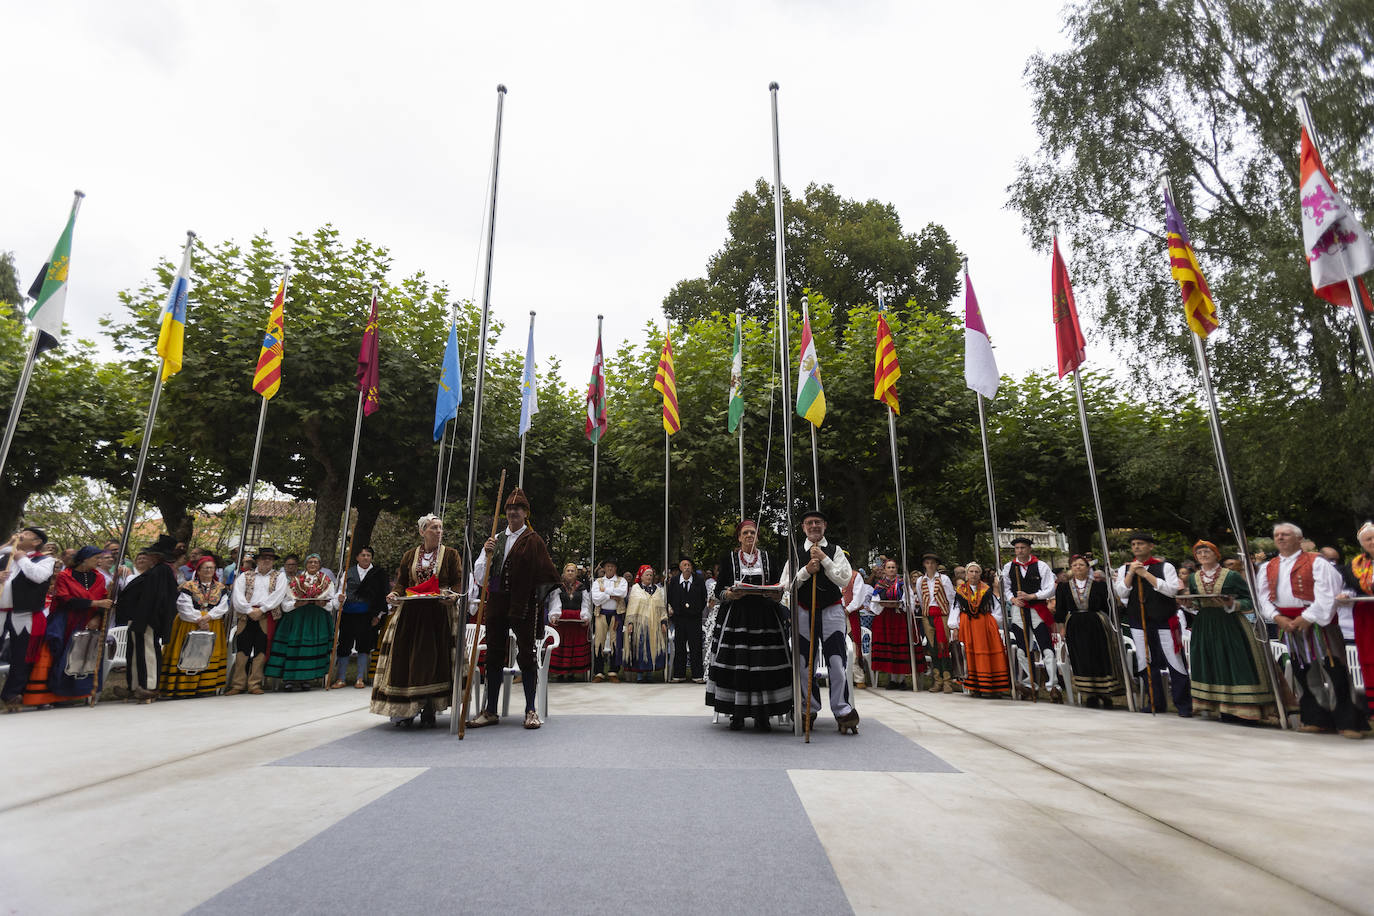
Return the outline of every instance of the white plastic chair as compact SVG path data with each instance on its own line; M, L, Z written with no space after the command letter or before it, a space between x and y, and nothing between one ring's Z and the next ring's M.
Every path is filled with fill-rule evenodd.
M1059 678L1069 705L1079 705L1077 696L1073 687L1073 673L1071 663L1069 658L1066 640L1060 640L1056 646L1055 657Z
M114 648L112 652L107 652L102 668L101 686L107 685L110 672L116 665L127 665L127 626L116 626L110 628L107 635L107 647L109 639L114 641Z
M468 719L475 718L484 705L485 679L481 677L480 672L473 672L477 682L469 692L468 708L464 712ZM464 648L465 656L460 663L460 670L466 673L474 638L480 643L485 640L486 630L485 624L479 632L475 623L466 623L465 628L465 635Z
M561 642L555 628L547 627L544 632L544 641L535 647L537 667L539 671L536 692L536 710L542 720L548 720L547 684L552 652ZM516 659L518 646L515 634L511 633L508 638L507 665L503 670L503 692L501 710L501 717L510 715L510 705L514 682L514 676L520 672Z
M1182 631L1182 642L1185 665L1190 672L1191 670L1191 630L1184 628Z
M1367 691L1356 645L1351 644L1346 646L1346 659L1353 688L1356 692L1363 694Z

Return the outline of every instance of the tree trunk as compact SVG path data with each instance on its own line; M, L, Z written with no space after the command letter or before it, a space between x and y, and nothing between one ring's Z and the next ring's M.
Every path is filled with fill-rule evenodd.
M189 513L185 504L181 502L170 502L157 505L162 515L163 523L167 530L177 542L190 544L194 533L194 519Z
M364 503L357 506L357 515L352 536L352 547L350 553L356 554L362 548L370 545L372 534L380 513L380 505L371 503ZM347 561L352 562L353 557L349 556Z
M347 485L338 472L335 463L320 437L318 420L310 420L302 426L302 434L310 446L311 457L323 468L324 474L317 489L315 511L308 551L331 557L330 563L337 559L339 529L341 516L347 496L346 489Z
M960 522L956 528L956 540L959 560L973 557L975 538L977 531L971 522Z
M0 487L0 532L5 533L1 536L6 537L18 528L29 493L20 491L12 487Z

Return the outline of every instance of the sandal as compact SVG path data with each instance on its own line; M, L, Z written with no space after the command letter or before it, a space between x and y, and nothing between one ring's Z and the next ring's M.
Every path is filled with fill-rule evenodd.
M360 679L353 685L357 689L365 689L366 685L364 680ZM343 685L341 681L338 686L342 687Z
M528 710L525 715L524 728L531 730L540 728L542 723L536 711L534 710Z
M330 687L330 689L340 689L346 686L344 681L341 679L334 682Z
M485 710L475 718L467 721L467 727L472 728L478 728L499 723L499 717Z

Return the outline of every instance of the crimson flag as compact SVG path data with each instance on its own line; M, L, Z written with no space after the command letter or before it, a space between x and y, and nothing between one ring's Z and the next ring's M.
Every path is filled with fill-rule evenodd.
M1052 311L1055 330L1059 377L1077 369L1085 359L1085 340L1079 321L1069 276L1058 245L1056 236L1053 247L1052 274Z
M371 303L371 311L360 346L357 370L357 390L366 393L362 412L368 417L380 408L378 388L379 377L378 356L379 337L378 332L378 302L375 290Z

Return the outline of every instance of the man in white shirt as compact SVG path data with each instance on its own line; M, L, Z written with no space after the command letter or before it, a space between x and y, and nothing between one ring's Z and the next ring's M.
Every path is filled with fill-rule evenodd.
M618 575L617 562L609 557L603 564L603 574L592 581L590 590L594 613L593 663L594 671L593 681L600 682L608 679L612 682L619 682L618 673L622 663L622 635L628 589L628 584L625 578Z
M1176 617L1178 606L1174 598L1182 589L1174 564L1153 556L1154 538L1148 532L1136 531L1129 536L1133 560L1118 569L1114 581L1116 593L1125 604L1123 620L1130 628L1135 650L1138 677L1149 673L1141 711L1150 712L1164 709L1166 704L1161 673L1168 670L1171 693L1178 715L1186 718L1192 715L1191 685L1180 644L1176 646L1170 624Z
M1002 568L1003 593L1009 606L1007 619L1020 670L1018 691L1023 699L1033 699L1038 688L1035 663L1027 657L1027 647L1033 639L1032 651L1045 671L1050 699L1062 703L1062 692L1057 684L1057 666L1053 646L1053 616L1047 604L1055 592L1057 581L1050 567L1032 553L1032 541L1022 534L1011 539L1015 557ZM1024 633L1027 623L1031 629L1031 634Z
M231 604L237 620L237 634L235 640L236 658L226 695L235 695L246 692L257 695L264 693L262 685L268 646L267 618L280 619L280 607L287 594L288 579L284 572L274 569L277 552L272 547L261 547L254 557L256 567L237 576L234 583Z
M1301 549L1302 532L1295 524L1284 522L1274 525L1273 536L1279 555L1260 566L1257 577L1257 607L1263 619L1278 626L1280 637L1287 646L1300 691L1299 708L1302 732L1338 732L1346 738L1360 739L1369 731L1368 710L1353 702L1342 634L1336 619L1335 601L1343 585L1336 568L1321 556ZM1324 670L1325 677L1313 668Z
M953 584L949 577L940 571L940 557L933 553L926 553L922 559L925 572L917 579L915 589L917 604L924 618L927 640L933 651L934 661L934 683L931 690L940 690L945 693L953 693L952 655L947 633L947 621L956 596Z
M853 569L850 582L842 594L842 600L848 621L849 634L854 647L854 680L856 689L865 689L871 676L863 654L863 612L867 609L873 590L872 586L865 583L862 573Z
M8 711L13 712L22 707L22 693L29 679L30 666L26 659L34 613L42 613L47 592L55 570L55 559L40 552L47 539L46 533L38 527L27 527L14 535L0 552L0 642L9 642L10 668L0 698Z

